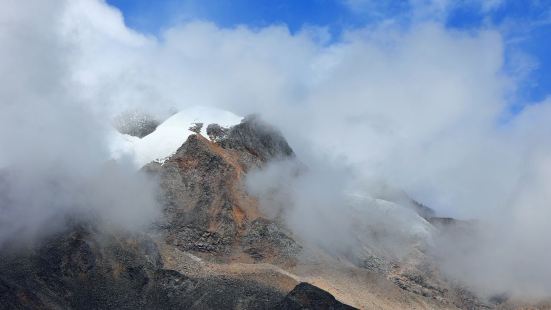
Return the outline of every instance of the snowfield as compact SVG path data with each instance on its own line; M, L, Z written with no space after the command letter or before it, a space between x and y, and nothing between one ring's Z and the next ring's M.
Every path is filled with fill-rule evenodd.
M189 129L195 123L203 123L201 134L206 137L206 127L212 123L216 123L224 127L229 127L240 123L243 118L228 111L206 107L193 107L181 111L173 115L157 127L155 131L141 139L133 136L122 134L114 130L111 139L111 154L112 158L117 159L128 157L132 158L137 167L141 167L150 162L154 161L163 162L169 157L176 152L179 147L185 142L189 135L194 134Z
M360 222L357 227L358 231L358 239L363 240L363 244L375 250L376 254L389 254L395 257L403 257L407 255L415 248L424 248L433 244L433 236L435 232L435 228L426 220L409 207L392 201L370 197L367 193L363 194L355 193L347 195L349 200L350 205L356 212L356 217ZM385 239L384 248L378 248L377 244L373 242L373 231L377 231L379 241Z

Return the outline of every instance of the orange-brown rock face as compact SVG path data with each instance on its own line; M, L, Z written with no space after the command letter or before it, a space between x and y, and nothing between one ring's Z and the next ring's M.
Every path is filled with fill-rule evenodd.
M278 132L254 118L250 118L233 128L217 142L213 142L200 135L191 135L185 143L163 164L156 163L148 165L145 169L158 175L165 209L166 221L165 229L167 242L185 250L212 254L219 257L248 260L271 260L289 257L300 249L298 245L281 226L262 217L257 201L246 193L243 183L245 173L250 169L261 166L269 160L294 156L292 150Z

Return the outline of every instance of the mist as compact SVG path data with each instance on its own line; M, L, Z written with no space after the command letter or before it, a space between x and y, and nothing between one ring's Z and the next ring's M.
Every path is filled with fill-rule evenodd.
M0 151L0 248L7 244L23 246L64 228L67 223L75 219L99 219L106 226L132 230L147 227L156 217L159 212L155 199L155 183L137 172L132 165L123 161L111 162L107 138L112 129L93 104L82 99L78 86L71 81L71 65L79 48L60 37L61 22L66 4L60 1L45 2L37 1L10 1L2 4L0 38L0 143L2 147Z
M0 159L4 205L1 215L0 241L16 234L38 234L52 225L52 220L75 210L94 213L132 227L148 224L157 213L149 181L135 177L135 168L122 162L110 163L108 140L112 118L133 107L164 116L168 111L198 105L219 107L241 115L258 113L282 131L306 169L282 162L251 175L257 185L249 190L268 200L260 201L268 214L282 217L301 236L340 254L358 245L356 225L369 229L375 226L389 230L379 249L367 248L400 258L403 244L435 245L444 271L482 292L545 296L551 289L551 275L546 263L551 260L550 226L544 221L550 217L551 155L551 99L540 102L517 102L517 90L530 66L520 61L515 67L508 67L506 42L499 30L489 26L469 31L449 30L439 20L417 20L406 26L386 22L346 31L340 38L332 38L327 29L308 26L293 34L283 24L254 29L245 27L221 28L207 21L189 21L168 27L157 36L144 35L126 27L120 12L100 0L76 1L22 2L8 1L0 12L0 73ZM393 215L379 211L381 189L389 186L434 209L438 215L477 220L482 230L476 238L461 240L433 239L415 223L423 223L405 208ZM512 105L528 104L523 111L512 113ZM120 190L108 185L113 172ZM394 228L412 226L404 232ZM132 196L140 191L145 197Z
M294 159L273 162L262 168L249 172L246 181L247 191L259 199L263 213L272 218L282 220L308 246L320 247L337 257L355 264L361 264L369 257L383 257L393 261L400 261L424 249L433 244L431 233L435 230L428 222L414 211L413 201L404 193L385 184L379 180L367 180L351 168L329 160L317 161L310 157L306 164Z

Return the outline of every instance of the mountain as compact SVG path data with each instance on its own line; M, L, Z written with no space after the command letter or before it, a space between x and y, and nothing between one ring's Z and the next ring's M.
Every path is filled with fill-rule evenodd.
M0 263L0 309L308 309L309 304L329 306L325 309L346 309L335 305L340 305L330 294L310 289L305 291L300 285L292 292L291 297L286 297L284 293L251 280L221 275L210 275L191 277L170 269L163 268L162 258L156 245L150 237L144 235L108 234L97 231L93 226L78 225L48 239L39 248L24 254L3 254ZM300 293L300 299L290 304L289 299ZM300 303L305 303L306 307L301 307Z
M259 213L257 202L246 194L239 182L247 170L273 158L293 156L293 152L279 133L252 116L229 130L220 143L214 143L199 134L189 134L184 144L164 162L153 162L142 168L160 179L165 218L148 234L131 234L126 232L105 230L92 220L68 219L68 228L44 240L37 247L4 249L0 261L0 309L253 309L307 309L311 305L323 306L329 309L345 308L328 293L299 285L287 299L286 295L295 285L290 281L284 285L268 285L249 277L242 277L206 266L204 261L190 253L197 252L210 255L218 260L229 260L240 255L249 256L252 261L272 257L284 257L288 259L299 251L300 247L279 224L262 218ZM183 128L170 123L183 116L175 115L156 130L158 136ZM146 135L145 144L160 138L154 136L148 140ZM298 294L300 299L291 299Z
M257 200L248 195L243 185L243 178L250 169L261 166L268 160L295 156L293 152L285 140L279 133L256 118L251 116L239 124L230 128L220 142L214 143L201 135L194 134L189 136L184 144L164 163L153 162L143 168L159 179L166 219L163 230L169 243L185 251L196 251L227 259L242 256L249 257L253 260L273 258L291 257L299 251L300 247L278 223L262 218Z
M141 169L159 182L159 199L164 214L148 232L133 233L108 229L93 219L73 218L67 220L66 229L46 238L38 246L5 248L0 254L0 309L353 309L485 309L495 307L503 301L487 301L472 294L464 287L440 274L429 249L432 235L451 232L458 223L468 231L470 224L451 219L435 218L432 210L401 193L386 190L376 197L359 194L349 195L355 218L370 217L378 220L356 228L357 239L352 252L333 252L300 236L280 218L266 216L258 198L247 192L244 180L251 171L265 167L271 162L300 161L282 134L257 116L241 118L227 112L200 108L176 113L143 138L114 135L114 157L134 153ZM388 237L400 238L403 256L391 255L396 251L383 246ZM202 122L200 116L213 122ZM390 230L387 225L398 225Z
M111 139L111 150L113 158L117 159L124 156L130 156L135 159L135 163L139 168L153 161L162 162L172 155L190 135L195 134L195 132L189 129L197 124L201 124L200 133L205 137L207 136L206 127L207 124L215 123L225 127L229 127L240 123L242 118L230 112L218 109L198 106L182 110L172 115L159 125L151 132L141 138L136 136L130 135L123 131L113 132ZM127 125L131 128L141 128L139 122L133 126ZM135 123L130 120L125 121L131 124Z

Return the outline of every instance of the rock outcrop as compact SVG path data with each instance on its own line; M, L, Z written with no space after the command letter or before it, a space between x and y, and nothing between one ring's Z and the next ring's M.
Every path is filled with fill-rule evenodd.
M149 236L141 234L111 233L99 232L91 225L77 225L44 241L43 245L34 249L18 249L3 253L0 257L0 309L353 309L340 303L330 294L316 287L302 283L286 296L281 291L253 280L223 275L207 275L192 277L170 269L165 269L158 246Z
M272 308L283 299L283 294L271 288L249 281L226 277L205 277L191 278L173 270L164 269L160 254L156 245L150 238L144 235L115 235L95 232L91 232L89 228L77 227L46 240L43 246L33 250L21 250L7 254L3 254L0 260L0 309L239 309L261 309Z
M120 133L142 138L154 131L161 122L161 121L157 119L149 114L143 112L137 111L127 111L117 117L114 121L114 126Z
M300 283L290 292L278 306L279 309L292 310L320 309L321 310L352 310L356 308L344 304L336 300L332 295L327 292L322 290L319 288L307 283Z
M216 143L198 134L191 135L183 145L164 164L152 163L146 166L145 170L159 178L163 205L166 217L162 226L165 233L167 242L184 250L217 256L222 259L244 256L254 260L288 260L300 250L300 246L280 224L261 217L257 200L246 193L243 182L246 172L253 168L260 167L269 160L293 157L294 153L280 133L254 116L248 117L240 124L233 127Z

